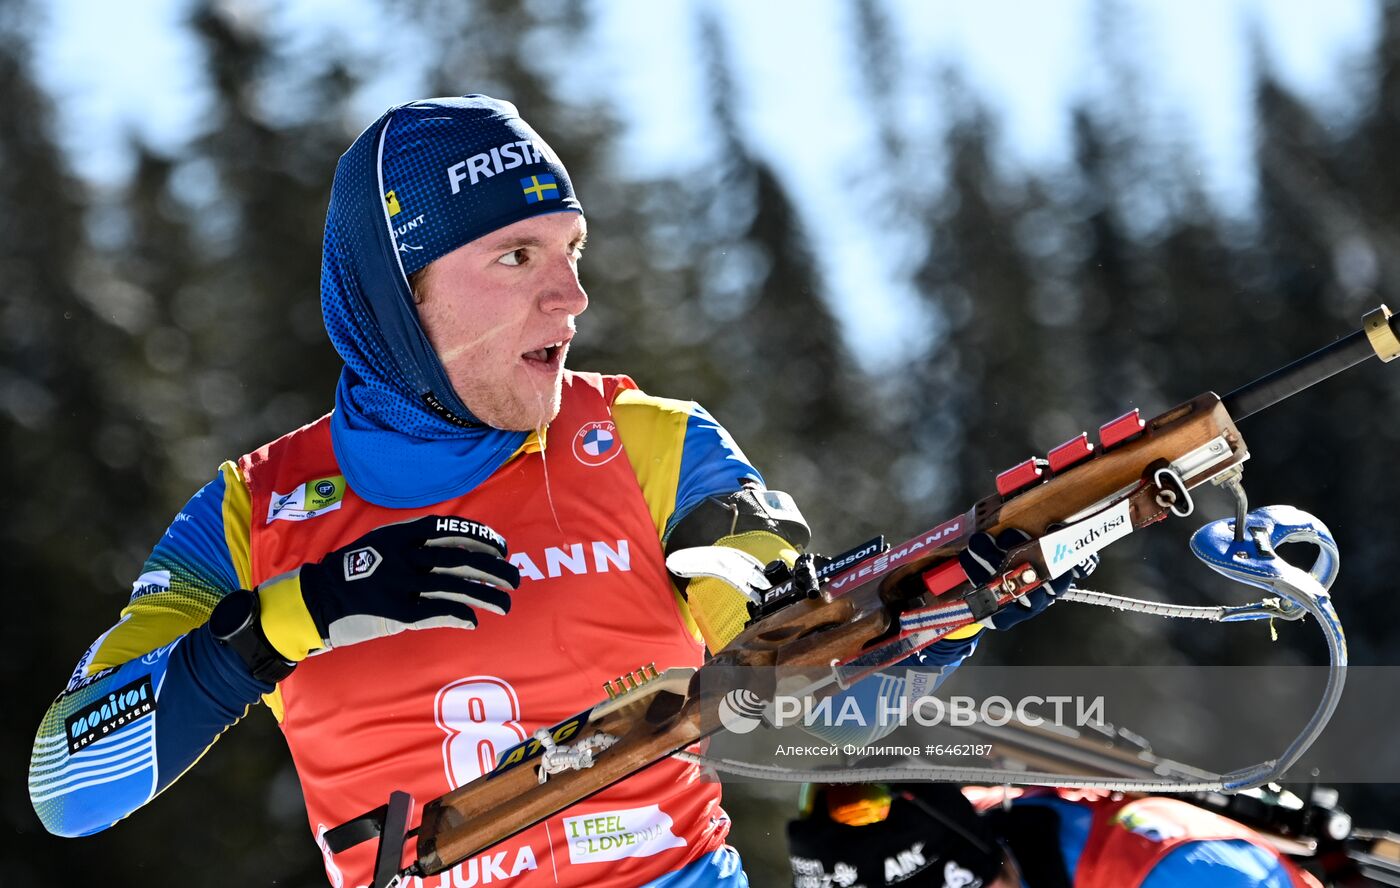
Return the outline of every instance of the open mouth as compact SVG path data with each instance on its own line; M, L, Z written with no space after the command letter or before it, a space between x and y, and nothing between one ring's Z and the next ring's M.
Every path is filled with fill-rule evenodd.
M564 352L567 345L567 340L563 340L523 354L522 359L528 364L543 369L556 369L561 365Z

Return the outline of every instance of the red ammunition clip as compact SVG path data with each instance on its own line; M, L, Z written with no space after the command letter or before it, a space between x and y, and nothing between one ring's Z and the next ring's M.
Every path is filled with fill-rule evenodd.
M1101 426L1099 433L1101 446L1106 450L1124 442L1134 437L1142 432L1146 424L1140 417L1139 410L1135 409Z
M1047 460L1052 471L1058 472L1092 456L1094 451L1094 445L1088 440L1087 432L1081 432L1078 436L1052 449L1047 455Z
M1044 459L1032 458L1020 464L999 474L996 478L996 487L1001 496L1006 497L1041 480L1048 464Z
M921 577L927 590L935 596L941 595L957 587L969 579L958 560L953 558L924 572Z

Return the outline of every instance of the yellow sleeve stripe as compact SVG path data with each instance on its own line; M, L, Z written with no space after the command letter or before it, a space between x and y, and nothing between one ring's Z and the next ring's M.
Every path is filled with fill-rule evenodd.
M660 540L674 510L676 493L679 482L683 448L687 426L692 412L693 402L654 397L634 389L627 389L618 393L612 405L613 417L627 456L638 481Z
M227 548L241 589L252 589L250 560L251 496L236 464L227 460L220 467L225 486L222 507L223 524Z
M120 621L102 638L88 665L87 674L123 664L161 647L205 622L218 599L214 595L193 591L170 591L145 595L123 608Z
M960 640L975 636L985 627L975 623L954 631L945 636L946 639L956 640Z
M306 658L311 651L323 647L323 641L303 600L298 571L292 571L270 580L260 585L259 592L262 627L269 641L286 659L298 662Z
M743 592L720 580L706 577L692 579L686 589L691 612L709 651L719 652L741 633L748 619L747 597ZM791 544L776 534L766 531L750 531L721 538L714 545L732 547L752 555L764 564L780 559L791 566L798 554Z
M246 589L253 589L251 565L251 495L235 462L227 460L220 468L225 484L225 494L222 506L223 522L227 547L240 587ZM279 686L262 698L279 724L283 720L284 708Z

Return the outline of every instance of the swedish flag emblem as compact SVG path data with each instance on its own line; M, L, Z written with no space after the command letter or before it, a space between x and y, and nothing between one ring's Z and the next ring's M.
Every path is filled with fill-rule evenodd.
M384 197L386 204L389 216L395 216L401 212L401 207L395 191L392 190L385 193Z
M550 174L540 174L521 179L520 181L527 203L535 203L550 199L559 199L559 190L554 176Z

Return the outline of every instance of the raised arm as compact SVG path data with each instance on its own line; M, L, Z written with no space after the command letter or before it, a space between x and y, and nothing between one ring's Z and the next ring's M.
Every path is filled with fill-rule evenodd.
M765 486L762 478L727 431L704 408L694 402L654 397L633 389L623 389L612 404L618 432L649 507L660 541L668 552L684 547L718 545L742 549L765 563L781 558L790 564L809 539L808 527L792 505L789 514L775 515L755 493ZM741 631L748 617L746 596L724 583L708 578L695 578L677 592L682 613L711 651L720 650Z

